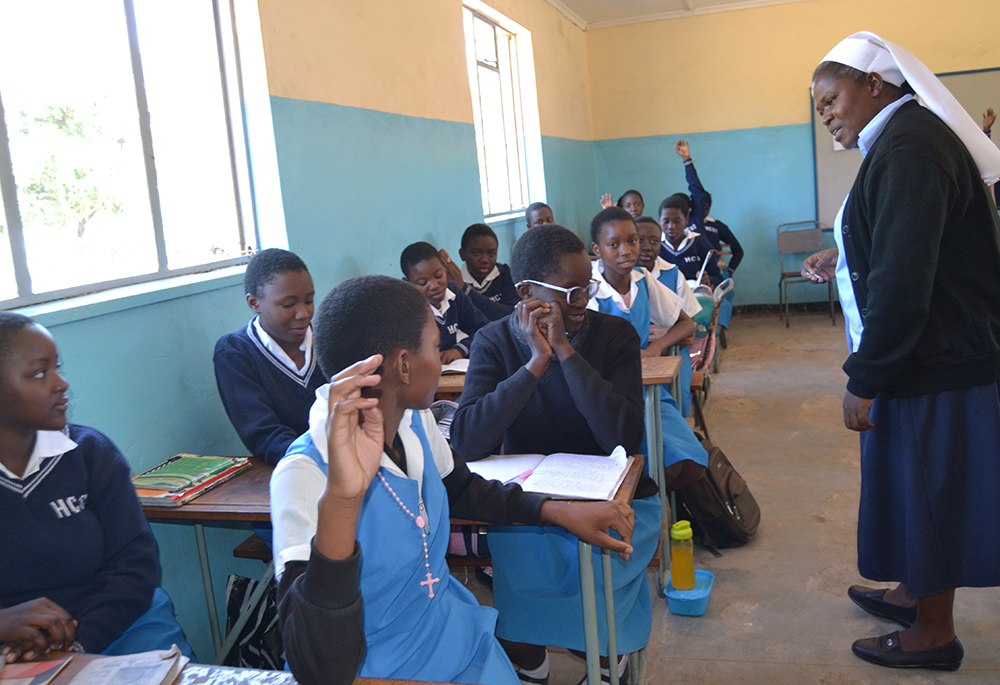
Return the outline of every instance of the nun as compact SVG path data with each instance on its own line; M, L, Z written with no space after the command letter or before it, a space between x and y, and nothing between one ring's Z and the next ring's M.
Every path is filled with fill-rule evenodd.
M929 69L903 48L866 31L849 36L830 51L813 73L812 94L821 122L843 147L860 147L864 160L834 225L837 248L814 254L804 262L803 275L814 282L837 281L846 322L849 355L843 367L848 379L842 410L846 427L860 432L861 486L858 531L859 574L873 581L898 582L891 590L852 586L847 595L864 610L902 625L898 632L854 641L853 652L862 659L887 667L957 670L965 654L952 622L955 588L1000 586L1000 240L1000 222L985 186L1000 177L1000 152Z

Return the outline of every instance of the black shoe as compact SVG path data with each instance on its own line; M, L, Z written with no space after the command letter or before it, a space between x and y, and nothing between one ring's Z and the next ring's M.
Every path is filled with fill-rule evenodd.
M911 652L905 652L901 650L898 631L881 637L860 639L854 642L852 648L855 655L871 663L892 668L923 668L936 670L953 671L959 669L964 656L964 650L957 637L946 646L935 649Z
M521 685L549 685L549 676L545 676L544 678L537 678L526 675L518 669L516 672Z
M887 590L883 589L875 589L857 585L849 587L848 594L849 598L862 609L876 616L894 621L908 628L917 620L917 609L913 607L905 607L885 601L884 596Z
M622 661L626 661L624 670L619 678L619 684L624 685L630 682L630 665L628 662L628 655L623 655L620 657L619 666ZM611 683L610 670L606 673L604 669L600 669L600 681L602 685ZM586 685L587 681L587 676L585 675L578 685Z

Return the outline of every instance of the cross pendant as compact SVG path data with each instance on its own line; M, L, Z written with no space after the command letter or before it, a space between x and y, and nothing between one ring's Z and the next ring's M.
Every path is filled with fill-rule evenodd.
M421 582L420 585L424 586L428 586L429 598L433 598L435 596L433 590L433 584L440 582L440 578L432 578L432 574L429 572L425 575L427 576L427 580Z

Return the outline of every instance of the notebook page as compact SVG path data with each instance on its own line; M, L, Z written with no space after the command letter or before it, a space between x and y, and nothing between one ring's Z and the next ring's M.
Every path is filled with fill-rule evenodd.
M557 498L576 499L608 500L612 498L623 480L629 464L629 458L622 447L617 447L611 456L582 455L559 453L547 456L534 470L522 486L525 491L552 495Z

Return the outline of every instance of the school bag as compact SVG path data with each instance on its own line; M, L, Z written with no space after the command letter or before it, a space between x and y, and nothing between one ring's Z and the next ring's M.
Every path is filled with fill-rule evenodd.
M743 479L722 451L708 439L696 434L709 455L705 477L676 491L678 518L683 519L687 513L696 537L705 547L722 548L744 544L753 536L759 525L761 513L757 502Z

